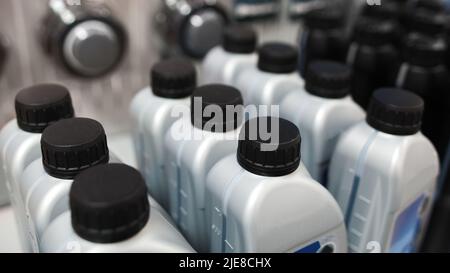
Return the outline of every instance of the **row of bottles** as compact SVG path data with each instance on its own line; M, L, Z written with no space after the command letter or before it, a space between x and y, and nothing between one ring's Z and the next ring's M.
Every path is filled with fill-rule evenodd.
M18 93L15 100L16 118L8 123L0 132L1 163L1 181L6 181L8 192L16 218L19 233L24 251L32 252L193 252L193 250L173 225L163 209L148 194L144 180L138 171L123 164L117 156L109 152L106 135L102 125L93 119L85 118L75 118L70 93L65 87L53 84L42 84L25 89Z
M198 252L346 252L346 238L343 216L337 204L325 188L312 179L301 160L301 137L298 128L287 120L276 118L254 118L246 122L243 109L245 101L239 89L219 83L195 86L196 73L191 64L182 60L167 60L155 65L152 70L151 88L143 89L134 99L130 109L135 121L135 144L150 192L167 210L179 229ZM273 127L273 149L266 151L262 133L253 138L253 133L260 134L266 126ZM221 60L226 60L224 50L214 49L212 53ZM250 37L249 49L255 44L255 34L248 30L244 30ZM232 76L239 63L230 62L229 72ZM239 45L225 39L226 47L237 49ZM311 202L312 211L298 213ZM302 231L295 228L303 223L309 223ZM217 76L215 66L210 75ZM228 32L237 35L241 32ZM246 56L237 56L239 60ZM323 218L330 219L324 223Z
M347 55L337 56L326 49L336 60L316 61L321 58L304 53L315 41L310 34L302 37L301 55L311 58L305 62L303 57L299 60L296 49L284 43L266 43L257 48L255 33L245 28L230 28L224 32L223 44L208 53L202 65L202 84L214 84L199 87L194 93L210 92L228 89L227 95L215 95L224 99L219 105L226 104L228 95L231 103L233 94L240 90L245 106L280 106L280 116L294 123L303 135L302 156L306 167L316 181L327 187L337 200L344 215L349 242L349 250L353 252L366 252L370 243L378 243L383 252L417 252L425 232L435 194L439 166L437 153L430 141L421 134L422 122L425 130L427 123L427 96L419 97L423 93L400 90L404 85L399 85L395 88L381 88L387 86L396 86L395 74L406 73L400 61L412 62L409 58L418 58L408 51L420 51L425 43L415 42L430 39L427 35L416 33L406 35L405 56L400 55L398 45L390 39L396 31L393 24L370 17L363 17L357 21L352 42L342 41L340 49L349 48ZM172 157L164 166L168 177L169 195L169 210L182 231L196 248L205 249L204 236L198 235L206 211L206 231L217 237L208 243L213 251L240 251L258 248L245 244L253 241L253 233L245 234L244 220L234 219L228 223L222 198L231 198L232 188L217 194L209 183L217 183L218 188L228 184L238 188L241 177L229 174L231 182L209 173L206 185L201 175L205 173L203 164L196 164L196 145L188 141L180 146L166 133L167 156ZM230 155L229 164L223 159L212 168L223 177L229 176L226 166L231 166L235 156ZM245 160L241 160L238 148L238 164L240 168L255 174L256 170L246 165ZM204 147L199 158L209 163L208 148ZM307 19L330 14L326 9L311 15ZM191 104L192 121L185 121L184 125L195 124L194 108ZM172 128L184 128L180 119ZM226 227L232 230L232 234L223 236ZM370 73L381 71L385 76L379 77ZM211 206L210 199L218 199L216 205ZM245 203L235 210L244 212ZM244 118L260 122L249 115ZM266 164L256 164L261 170ZM227 145L213 145L225 149ZM247 216L258 215L257 210ZM352 100L351 94L362 107ZM241 140L234 141L235 145L241 144ZM213 211L214 216L208 215L208 211ZM277 158L265 155L261 158ZM258 176L266 176L265 170ZM285 247L282 251L293 251ZM323 33L329 31L326 26ZM184 150L190 151L184 156ZM198 206L195 213L195 201Z
M4 127L0 136L2 172L17 218L24 247L37 252L101 252L299 252L369 252L374 245L382 252L415 252L435 238L435 229L446 225L443 215L447 193L449 132L447 46L439 18L443 18L442 7L434 2L415 1L414 5L403 1L389 1L387 5L364 8L349 37L345 29L346 16L340 10L325 8L309 12L304 19L305 30L296 46L274 41L261 43L253 28L231 26L222 31L212 30L220 45L211 49L195 44L185 45L204 57L198 76L196 66L184 59L164 60L153 66L150 73L150 85L138 92L131 104L130 112L133 122L133 138L140 173L121 163L120 156L109 153L105 132L101 124L92 119L75 118L69 91L60 85L38 85L24 90L17 95L15 103L17 118ZM218 22L215 9L201 5L201 9L189 9L197 20ZM183 5L171 6L166 1L178 22L184 18ZM189 20L193 36L201 25ZM185 0L186 7L196 4Z

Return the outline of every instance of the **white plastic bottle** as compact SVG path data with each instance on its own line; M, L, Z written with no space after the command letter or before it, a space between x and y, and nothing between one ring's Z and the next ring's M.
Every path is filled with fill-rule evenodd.
M324 61L315 61L310 64L305 81L305 86L304 90L298 90L287 95L280 105L280 116L292 122L299 127L302 134L302 160L314 179L326 187L329 164L340 134L355 124L363 120L365 116L364 112L353 100L350 95L352 71L348 66L334 62Z
M61 119L68 118L72 118L74 114L71 97L69 92L65 87L54 84L40 84L23 89L16 95L15 102L16 118L7 123L0 133L0 199L7 200L9 190L9 197L15 216L17 227L19 232L22 251L29 252L33 249L24 235L27 221L24 213L24 203L20 193L19 183L19 179L26 167L41 156L40 143L41 135L44 129L51 124ZM5 202L0 201L0 205Z
M169 186L170 214L193 247L200 252L207 252L209 243L206 236L205 201L206 175L215 163L236 150L239 131L242 121L242 98L240 92L234 88L223 85L206 85L195 90L191 101L191 117L178 120L167 133L165 144L166 154L166 169ZM236 115L230 112L236 107L240 112ZM211 113L216 114L215 118L211 118Z
M338 202L345 215L350 251L359 253L370 252L374 245L379 252L416 252L417 242L426 228L439 169L439 163L437 153L431 143L420 131L424 106L424 102L419 96L404 90L386 88L377 90L374 94L367 115L367 121L356 125L343 134L338 144L330 165L329 180L329 189Z
M236 86L237 78L243 70L256 65L257 57L255 53L257 44L257 34L253 29L243 26L231 26L226 29L224 33L222 45L214 48L206 55L201 67L201 79L202 84L224 84L232 86Z
M236 87L241 91L246 105L263 105L265 106L278 105L283 97L290 92L303 87L303 81L297 72L298 54L296 49L288 44L278 43L266 43L258 51L258 61L257 66L243 70L240 74L237 80Z
M145 179L151 195L161 204L166 208L168 207L168 195L167 184L164 173L164 137L171 125L179 118L172 113L175 107L184 107L189 109L190 97L196 86L196 69L188 60L174 59L160 62L153 67L151 73L151 88L148 87L139 92L132 101L130 110L133 121L133 129L135 149L138 160L138 167Z
M91 168L76 177L70 190L70 210L61 215L53 221L44 234L42 242L42 252L51 253L65 253L69 252L86 253L164 253L168 252L181 253L190 253L194 251L184 238L160 211L149 202L145 181L138 171L128 166L121 164L106 164Z
M25 206L25 211L28 222L27 226L28 240L32 243L33 251L39 252L39 242L45 228L57 217L69 209L68 194L74 178L81 172L91 167L110 162L119 162L114 155L110 157L105 132L101 124L94 120L85 118L74 118L62 120L46 128L42 135L41 144L42 158L35 161L26 168L20 180L20 187Z
M269 117L248 120L241 132L237 154L231 155L222 160L213 167L207 178L207 207L210 223L211 251L230 253L314 253L321 252L326 253L347 252L346 234L343 215L337 203L325 188L312 179L302 163L300 154L301 138L298 128L287 120ZM263 134L267 131L270 137L267 141Z

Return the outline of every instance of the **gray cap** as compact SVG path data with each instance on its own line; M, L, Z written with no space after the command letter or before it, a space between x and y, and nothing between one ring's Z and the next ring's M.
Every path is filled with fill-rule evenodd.
M89 20L80 23L71 29L67 35L63 45L63 54L67 65L77 73L87 76L97 76L110 70L121 58L123 47L123 43L114 29L106 23L98 20Z
M227 25L227 20L224 15L214 8L203 8L195 12L189 17L184 26L183 33L182 42L184 49L189 56L196 58L201 58L205 56L209 50L221 43L225 26Z

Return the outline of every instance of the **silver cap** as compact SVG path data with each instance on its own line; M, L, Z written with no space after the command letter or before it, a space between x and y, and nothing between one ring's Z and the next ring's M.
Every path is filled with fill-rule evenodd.
M191 15L184 29L183 43L190 56L193 55L196 57L204 57L208 51L221 43L224 29L226 24L226 20L223 15L218 12L214 9L203 9Z
M63 45L63 53L67 64L74 70L80 74L88 76L96 76L105 73L115 65L121 57L122 47L123 45L114 29L106 23L96 20L90 20L81 23L71 29L67 35Z

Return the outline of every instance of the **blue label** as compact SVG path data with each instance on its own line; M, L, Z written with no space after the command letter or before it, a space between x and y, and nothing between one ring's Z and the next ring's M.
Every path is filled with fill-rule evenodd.
M295 252L296 253L316 253L320 250L321 246L320 242L317 241Z
M410 253L416 251L416 240L419 233L420 233L422 221L420 213L423 206L426 196L422 195L401 213L397 218L395 225L391 242L390 253Z

